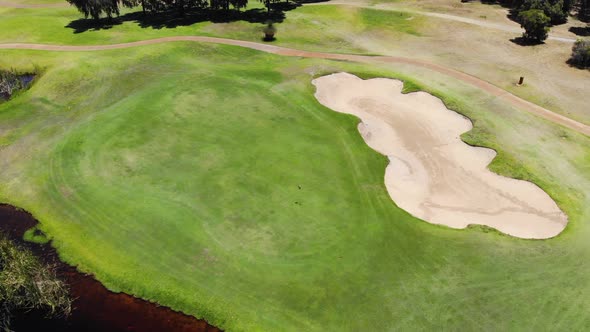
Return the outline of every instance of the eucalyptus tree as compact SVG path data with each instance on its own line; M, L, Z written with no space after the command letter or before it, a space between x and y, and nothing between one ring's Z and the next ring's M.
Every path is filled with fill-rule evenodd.
M94 19L98 19L103 15L109 18L114 16L118 16L120 12L119 7L119 0L67 0L67 2L76 7L86 18L91 17Z
M246 8L248 3L248 0L229 0L231 5L233 6L233 8L239 11L243 8Z
M260 2L264 4L264 5L267 9L267 12L270 12L273 4L278 3L281 1L279 0L259 0Z

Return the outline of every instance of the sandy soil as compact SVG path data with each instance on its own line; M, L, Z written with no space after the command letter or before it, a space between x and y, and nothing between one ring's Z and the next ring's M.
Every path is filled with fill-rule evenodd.
M317 78L313 83L317 87L316 97L322 104L338 112L352 114L360 118L359 131L369 146L380 153L389 157L390 161L385 173L385 184L390 195L397 205L415 216L432 223L446 225L453 228L464 228L471 224L487 225L512 236L523 238L541 239L554 237L564 229L567 223L567 217L547 194L534 184L500 176L488 170L487 166L496 155L494 150L469 146L459 139L461 134L472 129L472 124L468 119L446 108L440 99L423 92L402 94L403 83L397 80L385 79L363 80L346 72Z

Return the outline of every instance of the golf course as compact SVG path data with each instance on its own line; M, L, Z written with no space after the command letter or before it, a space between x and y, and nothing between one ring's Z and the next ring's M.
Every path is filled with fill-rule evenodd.
M330 1L290 7L276 24L276 41L262 41L264 21L240 19L221 22L204 18L159 22L141 20L141 8L122 8L118 18L91 21L63 0L0 0L0 69L35 75L29 87L0 102L0 202L28 211L39 223L34 230L57 251L60 260L93 277L111 291L124 293L197 318L225 331L562 330L582 331L590 325L590 71L565 64L577 37L563 27L554 28L543 45L521 46L510 41L519 25L506 19L503 6L455 1ZM248 3L253 18L266 13L263 2ZM584 24L571 17L568 28ZM438 10L447 17L427 15ZM453 19L461 15L474 21Z

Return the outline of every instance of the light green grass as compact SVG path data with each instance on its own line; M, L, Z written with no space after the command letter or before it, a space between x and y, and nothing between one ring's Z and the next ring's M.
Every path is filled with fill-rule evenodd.
M168 28L141 27L139 21L124 21L120 24L116 24L107 29L85 31L77 34L74 29L66 27L72 22L78 21L83 17L74 7L31 9L13 9L0 7L0 43L20 42L74 45L113 44L168 36L189 35L204 35L254 41L261 41L263 24L243 21L224 23L199 22L191 25ZM303 6L287 13L285 21L277 25L278 31L276 44L286 46L311 50L357 53L368 53L364 48L358 46L354 38L375 34L380 30L388 31L388 36L398 38L403 35L419 35L419 28L423 21L422 17L409 20L410 15L399 12L364 9L342 6L322 5L324 6ZM122 16L140 10L136 8L122 10Z
M38 228L36 227L32 227L34 228L29 229L24 233L23 238L26 241L39 244L45 244L49 243L50 239Z
M0 200L28 209L41 221L40 228L50 236L63 259L94 275L111 290L122 291L204 318L224 329L242 331L366 331L439 329L458 330L581 330L589 325L590 295L589 237L590 139L509 107L493 97L441 75L409 66L384 67L280 57L237 48L184 42L114 51L83 53L58 53L27 51L4 51L0 64L26 70L35 63L46 71L32 88L0 108ZM560 237L546 241L521 240L479 229L453 230L420 222L395 206L382 183L387 160L366 146L357 130L355 118L333 112L319 105L313 96L312 77L337 71L351 71L364 77L391 76L411 81L409 89L423 88L445 98L447 105L473 118L475 130L464 135L468 141L500 150L492 169L534 181L554 197L570 218L570 225Z
M423 23L424 19L420 16L416 17L416 16L405 12L397 11L388 11L364 8L360 10L360 18L365 26L377 30L390 30L399 33L405 33L418 36L420 35L419 30L420 25Z

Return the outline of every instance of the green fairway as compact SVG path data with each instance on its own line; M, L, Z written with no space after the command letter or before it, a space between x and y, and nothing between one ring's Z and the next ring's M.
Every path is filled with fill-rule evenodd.
M176 43L114 51L67 53L28 51L3 51L0 66L30 70L34 64L46 70L29 91L0 106L0 199L31 211L41 222L40 228L51 237L63 259L96 277L112 290L123 291L204 318L223 329L243 331L342 331L445 328L468 330L544 329L579 330L590 324L590 284L588 278L590 197L590 139L509 107L478 90L420 68L401 66L394 68L280 57L234 47ZM535 181L554 197L571 219L563 235L548 241L525 241L478 229L453 230L424 223L397 208L384 189L383 176L387 160L368 148L356 130L357 119L322 108L313 97L312 77L342 69L364 76L416 77L412 84L443 96L447 104L474 119L476 129L465 135L469 142L495 147L500 153L492 168L503 173Z
M208 21L197 21L190 25L180 25L173 28L147 24L144 28L138 20L141 16L137 8L123 10L120 20L97 30L83 25L90 21L83 21L80 13L73 7L21 9L4 8L0 7L0 42L26 42L33 43L38 42L71 45L106 44L120 43L167 36L190 35L205 35L255 41L261 41L263 24L259 23L250 23L246 21L237 21L226 23L212 23ZM420 36L420 26L425 19L400 12L386 12L377 10L325 5L321 6L305 6L286 13L287 19L278 25L278 44L291 47L302 47L309 50L367 53L367 50L357 44L357 39L362 37L373 38L377 36L381 38L389 37L399 39L405 35ZM386 27L387 32L377 31ZM256 7L257 2L253 2L251 7ZM136 13L131 19L129 13Z

